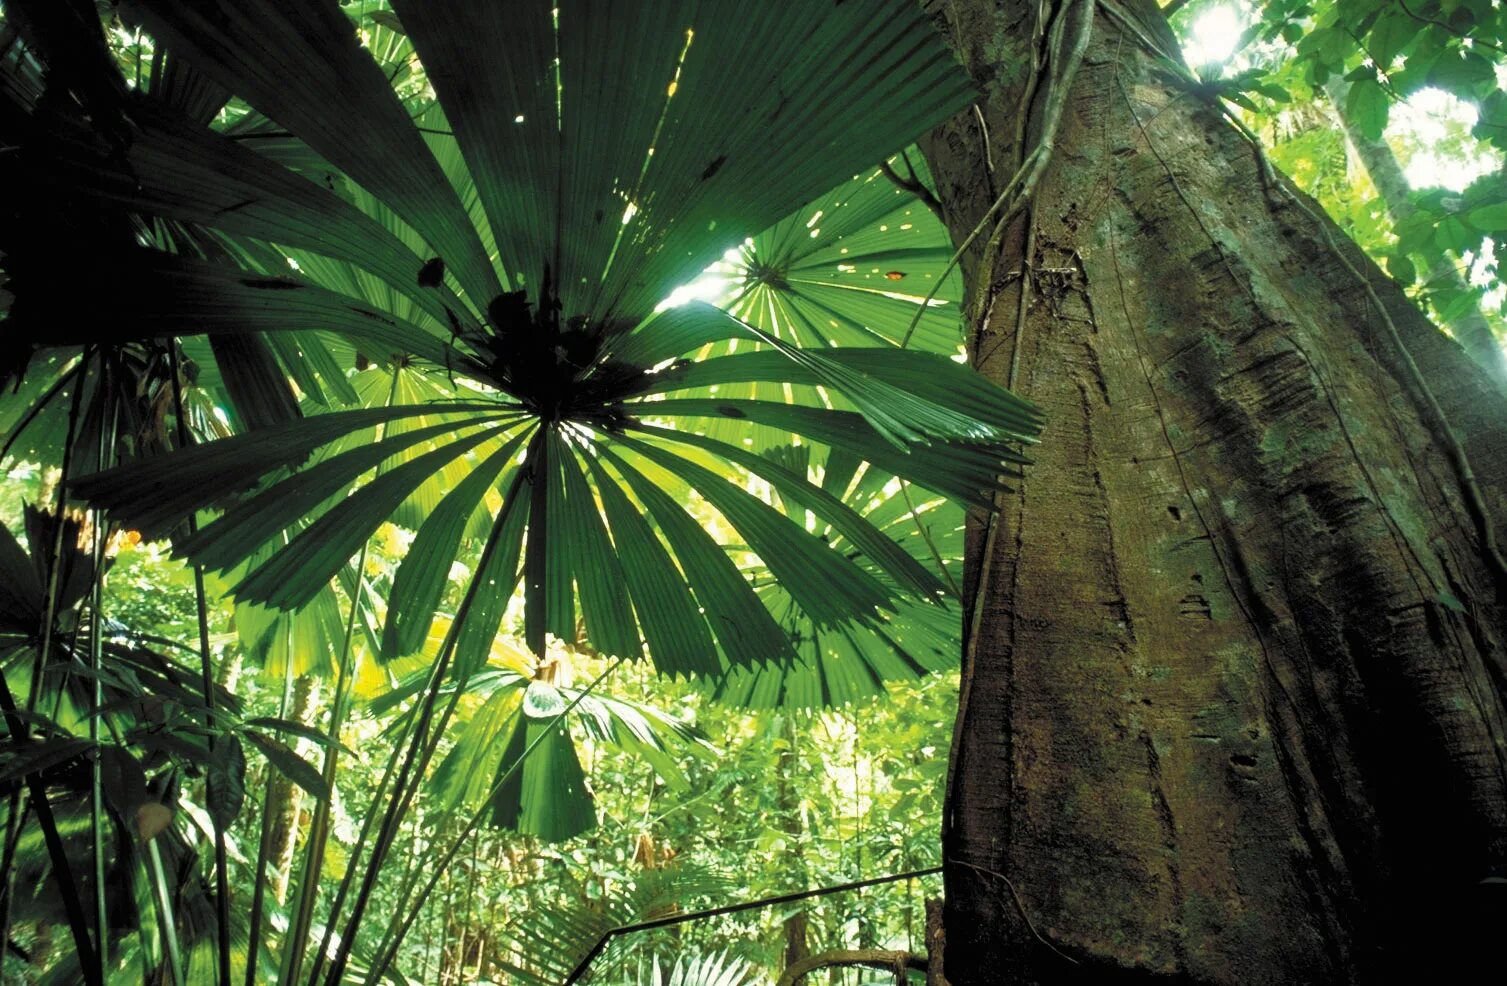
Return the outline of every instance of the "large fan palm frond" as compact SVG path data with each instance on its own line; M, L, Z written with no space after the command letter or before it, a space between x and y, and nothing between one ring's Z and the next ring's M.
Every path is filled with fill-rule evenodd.
M28 338L96 344L165 334L331 332L372 360L420 360L456 380L453 400L320 414L97 476L76 489L141 526L163 529L185 514L257 489L177 548L214 571L242 566L267 544L288 540L237 584L242 601L291 610L310 601L380 524L447 468L466 473L432 503L396 576L383 642L390 655L420 646L453 561L477 521L490 528L457 663L479 668L509 589L523 577L527 643L541 653L547 633L572 639L579 612L591 644L609 655L651 654L661 671L694 674L796 657L784 631L738 570L739 560L764 565L817 626L881 625L904 599L935 599L942 582L831 491L750 454L755 427L795 434L962 503L985 505L1040 424L1036 410L940 354L791 341L700 302L655 312L660 300L727 250L962 107L973 97L965 78L917 8L906 2L580 4L394 3L438 102L424 110L425 134L335 3L141 1L146 28L208 76L299 140L308 153L354 185L342 196L214 129L122 96L131 139L75 133L76 163L26 177L211 230L236 261L101 242L96 291L59 306L69 280L43 257L20 265L8 330ZM728 476L745 471L840 534L865 563L860 565ZM329 259L277 270L272 245ZM737 395L749 383L774 384L777 397ZM715 538L685 504L715 518ZM57 130L34 113L27 126Z
M935 354L962 353L961 281L946 274L952 249L946 229L919 198L876 167L800 209L732 251L693 288L700 292L721 288L723 307L767 334L807 347L904 344ZM793 643L798 660L730 669L714 680L714 694L723 701L746 707L819 708L877 696L886 684L956 667L961 622L956 608L945 601L900 599L892 619L822 626L809 618L764 567L755 563L747 572ZM755 425L752 448L837 497L953 587L961 567L963 513L957 503L901 487L897 478L846 453L808 444L789 446L789 432ZM718 398L780 401L785 397L779 386L753 382L719 386ZM929 175L903 152L887 164L892 173L924 188ZM817 524L813 531L882 579L854 547L829 525ZM710 421L706 436L726 442L739 442L740 420Z
M951 356L963 351L959 310L963 287L960 275L948 265L954 249L947 229L914 193L898 185L880 169L870 168L743 243L725 258L726 269L741 283L732 313L799 346L905 346ZM892 174L902 169L924 190L931 179L919 156L904 151L886 163Z

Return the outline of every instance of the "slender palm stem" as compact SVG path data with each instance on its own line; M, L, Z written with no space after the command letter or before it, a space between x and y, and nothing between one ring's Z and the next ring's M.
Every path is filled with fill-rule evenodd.
M27 697L27 713L34 713L40 697L42 681L51 654L58 604L61 597L65 524L66 487L71 471L73 446L78 433L78 424L86 376L83 371L91 354L87 349L82 358L69 415L58 485L56 519L46 597ZM31 801L31 809L41 828L67 917L85 982L91 984L102 983L89 934L88 921L78 896L77 887L47 796L45 784L33 773L25 778ZM21 718L7 681L0 674L0 701L12 739L24 743L29 736L29 728ZM0 907L0 927L8 940L12 914L13 874L8 871L5 876L7 893ZM19 795L12 798L7 820L6 844L19 839Z
M0 943L8 943L10 939L10 901L15 889L15 873L13 866L20 836L31 808L30 803L23 801L19 789L9 798L6 839L3 849L3 857L0 861L0 873L4 873L4 882L0 889L4 899L0 901ZM0 944L0 973L3 973L5 958L9 956L9 949Z
M355 584L351 591L350 610L338 659L336 684L327 730L328 742L323 752L322 775L331 797L317 801L306 842L302 872L287 933L284 937L284 954L278 982L295 982L300 973L317 898L324 854L329 834L342 727L349 712L349 695L354 676L351 666L355 625L365 583L363 576L369 545L364 543L355 566Z
M89 934L88 919L79 897L77 886L46 792L46 786L37 773L30 773L25 779L30 795L32 808L42 832L72 934L83 979L87 986L103 986L93 943ZM0 705L14 741L26 742L26 731L8 684L0 674Z
M182 986L186 983L173 913L172 902L169 895L165 872L156 840L147 842L147 849L152 881L155 891L153 898L157 911L173 986Z
M90 741L97 747L100 741L101 709L103 705L103 589L105 566L106 521L102 509L93 511L92 551L93 563L90 610L89 664L91 672L88 732ZM93 892L100 979L104 979L109 953L104 830L103 763L97 755L91 765L90 794L90 828L93 869ZM113 406L108 429L104 421L104 399L102 395L96 464L99 469L106 469L118 426L118 406ZM100 394L108 393L104 353L100 352Z
M407 863L399 890L394 899L404 901L410 898L428 867L428 860L415 854ZM456 806L450 805L442 808L436 820L429 825L429 838L438 841L443 839L446 829L454 820ZM384 951L396 933L403 916L403 909L394 908L380 942L378 953ZM423 827L416 818L412 833L412 837L416 842ZM448 933L448 919L445 924Z
M464 977L467 960L467 953L474 940L480 940L471 936L472 921L475 909L475 902L480 883L478 868L479 863L478 842L475 831L470 838L471 852L469 875L467 882L465 913L462 920L459 947L459 961L458 970ZM472 981L479 977L479 970L481 954L478 948L478 974Z
M340 746L340 734L349 710L350 691L354 680L354 641L365 585L364 575L370 544L369 540L362 544L347 593L350 603L337 665L337 678L327 732L329 741L324 750L322 773L330 797L317 803L306 842L303 873L284 946L284 955L279 982L295 983L300 974L318 895L318 889L329 832ZM310 981L317 979L324 957L327 953L357 866L374 818L375 806L380 803L395 766L398 746L395 746L367 813L331 909L312 969ZM389 389L384 406L389 407L395 402L402 366L395 361ZM374 440L381 441L386 431L385 425L379 425ZM383 467L378 465L377 476L382 475Z
M218 961L218 981L221 986L231 986L230 912L227 845L223 824L216 815L210 814L214 840ZM202 566L192 565L197 615L201 677L205 703L204 716L209 756L215 758L217 745L213 671L208 623L206 594ZM179 373L179 349L176 337L169 342L170 367L169 372L179 448L186 448L190 441ZM191 511L186 521L190 536L197 531L197 515Z
M45 668L50 660L56 621L56 612L61 593L64 566L62 562L66 529L65 514L67 484L71 478L71 467L73 463L73 447L78 434L78 423L87 376L83 369L87 365L90 353L85 351L71 407L59 475L55 516L56 522L51 550L48 584L40 633L40 645L35 654L31 679L28 687L27 712L34 713L39 702Z
M389 802L380 824L370 858L326 980L327 986L336 986L340 983L375 884L396 830L396 823L411 798L410 779L414 779L414 788L423 775L415 774L414 767L421 760L427 764L429 750L429 729L434 720L434 710L459 639L461 629L481 587L482 579L474 576L469 583L430 674L420 706L411 720L410 738L403 762L394 780ZM485 571L500 539L509 512L506 505L494 522L476 571ZM456 696L460 691L461 683L457 681ZM447 713L455 706L453 698ZM441 723L448 718L448 714L441 717Z
M410 732L406 732L394 745L369 806L363 817L362 826L352 846L351 855L331 906L319 946L315 952L308 981L311 986L317 982L325 960L334 942L335 929L344 910L345 903L353 885L363 849L367 845L372 828L378 817L378 807L386 796L393 779L402 747ZM413 724L411 719L407 727L411 731Z
M430 868L430 878L423 888L413 899L403 920L392 940L384 945L367 979L368 984L378 981L393 961L400 946L441 877L449 868L467 841L479 827L489 807L502 788L522 766L543 741L566 720L567 716L615 670L622 664L624 658L618 657L547 724L516 759L500 774L459 836L455 838L440 861Z

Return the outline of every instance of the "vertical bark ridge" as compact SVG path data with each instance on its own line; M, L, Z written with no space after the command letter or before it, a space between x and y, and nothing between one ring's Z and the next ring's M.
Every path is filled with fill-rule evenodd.
M1004 502L991 552L975 517L964 591L981 609L973 682L962 727L947 879L948 980L963 983L1162 980L1240 984L1389 982L1404 969L1441 969L1470 952L1488 878L1507 876L1507 712L1504 708L1504 605L1447 449L1354 271L1366 276L1432 388L1472 464L1499 538L1507 515L1507 402L1489 379L1295 189L1265 189L1254 149L1208 105L1175 81L1122 18L1176 50L1153 4L1131 0L1118 18L1100 12L1030 219L1007 230L991 265L976 247L964 255L975 366L1004 383L1018 354L1016 388L1045 408L1049 422L1024 484ZM995 162L1021 160L1013 111L1027 85L1033 4L960 0L940 8L965 63L985 87L980 119L965 113L923 143L954 236L961 242L992 201L979 141L986 128ZM1017 335L1017 305L1027 277L1030 303ZM1035 931L1078 961L1074 966L1035 941Z

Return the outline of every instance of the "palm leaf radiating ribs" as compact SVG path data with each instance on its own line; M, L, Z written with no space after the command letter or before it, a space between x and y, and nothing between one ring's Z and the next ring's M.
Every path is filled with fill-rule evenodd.
M462 461L474 470L423 521L399 572L383 646L393 655L417 647L467 531L479 517L499 535L485 579L501 593L525 577L527 638L539 649L547 632L573 632L578 612L590 643L607 653L637 655L644 643L663 671L696 674L795 657L788 637L723 546L686 509L693 489L820 628L890 625L882 611L936 599L941 584L861 513L805 475L746 453L736 430L774 426L962 502L986 505L1041 423L1035 409L938 355L886 349L804 348L700 302L654 313L661 299L746 238L863 170L973 100L968 83L916 5L902 0L605 3L394 0L438 103L424 118L455 135L425 138L333 2L140 0L148 28L359 185L350 202L384 204L407 225L399 239L444 261L425 267L426 294L378 328L352 328L360 316L327 319L308 301L286 328L341 331L374 353L404 352L454 375L475 400L421 407L423 427L352 449L337 440L375 420L355 417L320 434L305 421L254 435L255 467L193 493L173 486L181 454L81 482L89 498L128 517L205 507L264 475L260 489L179 547L211 568L232 569L286 530L289 547L251 570L237 590L247 601L294 609L310 600L344 560L435 468ZM295 185L244 161L237 175L289 204L307 200L380 249L368 271L407 296L420 284L418 267L397 278L393 263L407 254L330 193ZM359 258L280 208L191 217L228 234L264 236L348 263ZM279 296L328 300L343 284L311 261L297 291L271 292L254 313L225 309L215 331L276 331ZM479 604L468 614L458 666L476 667L502 607ZM718 386L770 383L794 402L716 398ZM776 489L788 515L723 475L761 475ZM175 145L238 161L209 130ZM806 509L832 526L838 543L807 528ZM477 227L462 202L475 191L487 221ZM234 449L195 460L235 469ZM324 512L304 530L291 522L316 503ZM484 501L493 488L506 499L493 520ZM283 432L299 454L269 456ZM143 493L171 488L170 504L143 502ZM212 299L214 277L192 282ZM884 212L867 198L858 218Z

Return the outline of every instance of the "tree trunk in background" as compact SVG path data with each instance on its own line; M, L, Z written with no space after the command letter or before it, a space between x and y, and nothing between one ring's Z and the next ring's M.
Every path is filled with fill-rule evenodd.
M1401 223L1416 212L1409 197L1410 186L1391 148L1384 140L1372 140L1345 113L1346 96L1351 84L1334 75L1325 85L1324 89L1345 132L1348 143L1360 161L1394 223ZM1507 359L1478 303L1448 322L1448 329L1472 357L1500 384L1507 385ZM1443 252L1427 273L1429 283L1464 293L1473 291L1450 254Z
M1252 149L1218 112L1160 70L1146 40L1175 53L1177 44L1150 0L1115 3L1142 30L1126 31L1102 3L1086 8L1095 19L1048 170L1033 201L1034 251L1023 258L1024 221L1005 235L990 284L977 284L984 236L966 257L974 365L1043 406L1048 424L1019 491L1005 497L995 537L972 523L967 591L982 606L971 685L965 686L956 785L944 828L946 975L952 984L1171 981L1212 984L1391 983L1427 969L1426 982L1494 942L1507 869L1507 798L1503 576L1483 552L1483 528L1507 537L1507 400L1454 342L1443 335L1299 192L1265 189ZM1015 110L1027 88L1035 1L950 0L933 8L983 90L988 146L974 113L963 114L923 142L955 240L966 236L1020 161ZM1484 517L1473 518L1455 459L1356 270L1370 280L1477 473ZM1023 265L1030 302L1016 336Z
M297 843L302 796L301 790L280 773L274 773L270 782L267 810L272 813L269 840L269 872L272 893L279 904L285 903ZM311 724L318 696L318 679L312 675L305 675L295 679L288 718L306 725Z
M792 886L808 885L802 842L803 832L801 803L792 779L799 768L795 749L800 737L793 714L779 715L779 731L784 744L779 747L776 774L777 826L788 838L787 858L792 870ZM810 954L808 939L809 913L803 904L788 914L782 923L785 942L783 968L787 968L806 959Z

